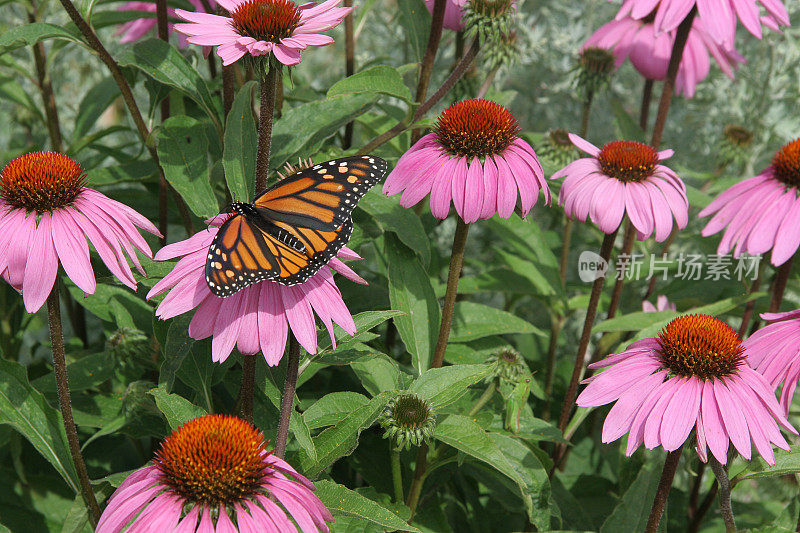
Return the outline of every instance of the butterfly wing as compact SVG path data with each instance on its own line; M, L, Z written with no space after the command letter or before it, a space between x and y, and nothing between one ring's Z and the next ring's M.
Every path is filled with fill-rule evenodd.
M282 180L256 198L253 204L261 215L270 220L284 223L290 227L307 228L323 231L335 231L348 220L356 204L372 186L382 178L387 169L387 163L379 158L367 155L341 158L322 163L296 173Z
M249 285L265 279L288 285L303 283L334 257L350 238L353 228L350 216L357 202L385 173L387 166L384 160L370 156L357 156L338 159L317 165L288 177L258 196L246 214L236 214L223 224L210 247L206 265L206 280L211 292L221 297L229 296Z

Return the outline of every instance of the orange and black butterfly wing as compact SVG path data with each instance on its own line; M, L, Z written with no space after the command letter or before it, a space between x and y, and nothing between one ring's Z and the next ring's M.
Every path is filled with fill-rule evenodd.
M317 165L289 176L257 197L253 204L239 204L240 211L223 224L210 247L206 263L206 280L211 292L220 297L229 296L249 285L265 279L288 285L303 283L334 257L350 238L353 228L351 213L359 199L386 174L387 162L372 156L356 156L338 159Z
M220 297L230 296L248 285L266 280L292 285L304 282L332 259L350 238L353 228L352 220L347 221L334 231L323 231L307 228L294 228L282 223L272 224L268 221L254 220L245 215L236 214L224 223L209 248L205 272L207 284L212 293Z
M287 285L292 285L305 282L323 266L329 262L349 240L353 230L353 221L349 219L333 231L326 231L300 227L291 227L281 222L275 222L276 226L291 232L297 237L304 247L304 255L305 263L298 259L297 254L287 253L282 254L277 257L281 267L279 275L272 280Z
M307 228L325 232L335 231L348 221L356 204L372 186L382 178L387 169L387 162L374 156L367 155L340 158L313 166L298 172L282 180L256 198L253 204L260 214L267 219L296 228Z
M279 263L267 244L264 232L249 221L245 215L235 214L223 223L209 248L205 271L206 281L212 293L221 297L229 296L250 284L273 278L279 270Z

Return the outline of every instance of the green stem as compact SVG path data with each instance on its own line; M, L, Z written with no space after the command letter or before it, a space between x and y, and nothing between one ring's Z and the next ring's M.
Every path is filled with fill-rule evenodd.
M594 95L594 91L588 91L585 99L583 105L581 127L580 132L580 136L583 137L587 136L588 131L590 116L590 112L593 100Z
M451 255L447 285L442 311L440 328L431 368L438 368L442 366L450 332L459 279L462 271L464 252L469 230L469 224L465 223L460 217L456 216L457 225Z
M94 494L80 447L76 426L73 419L63 338L58 288L57 284L53 288L47 300L48 316L54 366L60 410L62 415L69 447L76 470L84 499L90 512L88 517L94 527L102 516Z
M754 299L748 301L745 307L740 326L738 330L738 337L743 340L751 321L755 306L756 300ZM763 273L763 267L760 263L757 277L756 278L751 285L748 291L748 295L751 295L759 290Z
M624 285L624 280L626 276L626 272L620 272L615 282L611 299L607 313L607 318L610 319L614 317L618 308L621 299L622 289ZM628 219L623 239L623 245L619 255L626 256L630 256L635 240L636 234L636 230L632 223Z
M591 337L591 333L605 280L605 276L599 276L593 283L581 337L579 343L572 375L567 390L562 408L558 427L563 432L568 422L577 393L578 382L582 373L588 347ZM618 230L604 236L600 251L600 256L607 264L611 255ZM554 464L558 465L567 449L565 444L560 444L554 451Z
M654 501L645 530L646 533L656 533L665 508L672 483L680 458L682 449L682 445L678 449L668 453L664 465Z
M406 502L411 512L409 521L414 517L425 480L427 476L426 472L427 468L427 459L428 447L426 443L423 443L418 450L416 460L414 475Z
M470 411L468 416L471 417L475 416L492 398L497 388L496 380L493 380L483 393L478 399Z
M402 476L402 471L400 457L400 449L391 444L391 464L393 481L395 502L400 503L404 502L404 494Z
M772 296L769 308L769 313L775 313L779 311L793 263L793 258L791 258L778 267L772 286Z
M500 67L495 67L488 73L477 93L475 98L481 99L485 98L486 95L490 89L493 82Z
M159 180L165 180L163 169L161 166L155 144L151 138L151 133L138 107L129 84L117 62L113 58L101 42L93 30L82 16L71 0L60 0L60 2L71 19L86 40L89 46L93 49L109 70L121 93L124 102L143 142L151 157L156 164L159 174ZM190 234L194 234L194 227L187 207L184 201L175 191L171 190L186 230ZM218 128L220 124L215 124Z
M239 417L252 424L253 422L253 413L255 389L255 372L257 355L242 355L242 377L239 396Z
M649 116L649 112L652 99L654 80L646 79L644 84L640 112L640 119L639 124L643 133L646 132Z
M463 75L469 67L476 55L479 49L479 44L476 38L470 47L442 85L435 93L417 108L410 122L402 121L389 130L380 135L361 148L357 153L359 155L367 154L402 133L412 124L420 119L453 88L456 83Z
M435 0L432 12L432 17L429 35L426 50L421 64L415 100L419 105L425 100L436 56L441 38L444 17L447 0ZM420 130L413 130L411 138L412 146L420 137Z
M262 74L260 81L260 107L258 137L258 148L256 162L255 191L256 195L266 189L268 179L273 121L278 77L281 68L273 61L268 65L266 74Z
M551 323L550 338L548 348L546 363L546 369L544 391L547 398L551 397L553 388L556 359L556 354L558 343L558 339L565 323L565 317L562 315L551 317ZM549 421L550 417L550 404L548 401L548 405L543 414L544 419Z
M298 372L300 352L300 345L294 335L290 331L287 359L287 371L285 381L276 440L275 455L280 458L284 457L288 438L289 426L291 415L293 411L294 400L298 376Z
M352 11L346 16L344 21L345 37L345 73L346 77L352 76L355 72L355 56L354 17ZM346 123L342 146L345 150L349 149L352 144L354 129L354 121ZM344 0L344 7L352 7L352 0Z
M674 91L678 72L690 31L697 12L697 8L695 5L677 28L675 39L671 53L666 76L663 86L655 123L654 126L651 144L655 149L659 148L662 138L666 121Z
M564 217L565 221L562 239L562 245L559 269L559 274L562 288L565 288L569 254L571 241L572 229L574 224L572 219L565 214Z
M726 467L719 463L713 455L709 454L709 463L718 482L719 488L720 509L726 528L726 533L731 533L737 531L731 505L731 483L727 473Z
M61 131L59 117L50 75L47 71L47 59L43 41L40 41L32 46L35 63L38 85L42 98L44 107L51 147L53 151L61 153L63 149L62 133ZM29 22L34 23L40 22L38 8L35 1L31 0L28 15Z
M578 384L591 335L591 331L599 303L600 297L605 280L605 276L600 276L594 281L587 309L584 325L577 352L573 373L564 402L558 427L563 431L566 426L575 398ZM607 263L610 257L618 230L604 236L600 251L600 257Z

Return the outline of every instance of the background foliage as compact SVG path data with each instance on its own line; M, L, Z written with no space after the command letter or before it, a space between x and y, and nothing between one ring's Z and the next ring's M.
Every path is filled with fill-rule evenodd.
M483 531L556 530L629 531L643 528L660 473L663 451L638 451L628 460L618 444L598 444L603 408L589 415L576 433L567 469L548 481L549 451L563 436L548 420L556 416L571 368L589 289L576 276L577 253L597 249L602 234L585 224L574 235L567 289L558 282L562 212L539 204L528 220L498 218L474 225L444 369L427 370L434 347L455 222L404 209L374 188L354 212L356 228L349 245L367 259L354 267L369 283L368 287L337 279L360 332L352 339L343 333L336 351L320 332L321 351L302 360L298 410L292 422L288 461L318 481L319 495L336 515L335 531ZM158 322L144 295L172 266L142 259L148 274L135 294L106 274L88 299L64 277L66 288L86 311L86 339L79 338L77 308L70 308L66 332L73 406L91 476L101 497L107 497L127 472L148 462L158 441L184 421L205 412L233 412L242 370L235 355L222 365L210 362L210 342L187 337L188 316ZM39 5L43 23L29 24L24 5L4 1L0 31L0 162L49 145L29 45L44 40L67 152L88 170L89 185L156 220L158 186L154 167L118 97L118 89L55 2ZM185 199L196 224L225 207L223 176L235 197L251 198L256 137L250 107L254 83L244 83L238 90L231 115L223 122L219 88L197 46L181 51L154 39L121 46L113 35L116 24L140 15L117 11L119 3L99 0L79 5L123 68L147 117L168 180ZM345 123L355 118L357 147L406 116L431 19L420 0L356 2L357 75L345 80L342 28L333 32L337 44L305 53L302 65L284 75L284 108L274 127L272 168L304 156L320 161L343 154L340 137ZM17 294L6 284L0 284L0 499L0 531L84 531L86 520L58 412L45 314L27 315ZM769 33L762 42L747 35L738 44L748 60L733 82L714 69L693 100L675 100L663 144L676 150L674 167L688 184L694 215L719 190L763 167L774 150L797 134L799 31L790 27L783 36ZM549 128L578 129L581 105L572 71L580 45L618 7L602 0L529 0L519 3L520 62L501 70L488 97L511 108L535 148ZM434 439L443 450L430 470L420 508L409 526L407 506L391 501L390 446L376 421L387 401L405 389L429 399L438 415ZM798 522L797 485L793 477L758 477L765 465L733 462L731 474L747 468L733 494L739 525L774 532ZM642 80L627 64L595 103L588 138L596 143L643 136L635 125ZM709 312L737 323L747 287L734 279L702 283L673 279L658 286L683 311L716 303ZM504 387L477 413L471 410L491 379L488 358L504 346L519 350L533 374L529 395L521 403ZM675 314L638 314L646 280L627 286L620 316L595 328L610 333L610 350L633 333L653 333ZM257 366L255 423L274 439L285 369ZM719 171L718 150L723 126L741 122L757 134L746 161ZM685 531L691 478L698 467L696 458L681 463L662 528ZM553 393L543 393L550 312L568 308L570 316L560 340ZM700 224L695 217L677 239L673 252L715 253L717 238L699 238ZM431 87L444 80L453 61L454 33L445 32ZM472 95L486 74L480 63L448 98ZM392 165L410 144L407 132L376 151ZM769 473L797 473L800 459L793 447ZM785 308L800 307L797 275L791 277ZM184 237L178 212L170 212L170 242ZM173 116L160 125L156 101L169 97ZM718 531L722 521L712 510L700 526L703 531ZM416 450L401 452L407 487ZM648 242L637 244L637 252L659 249ZM794 21L800 20L797 3L788 2ZM757 311L767 305L763 293L757 293ZM543 159L548 176L558 168Z

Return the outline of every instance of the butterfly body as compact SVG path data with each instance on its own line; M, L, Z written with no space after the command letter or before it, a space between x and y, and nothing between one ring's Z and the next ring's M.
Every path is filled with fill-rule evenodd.
M351 213L359 199L384 176L387 168L386 162L373 156L355 156L328 161L300 171L282 180L256 197L253 203L233 202L230 207L231 216L223 223L209 248L205 269L206 281L212 293L220 297L230 296L248 285L265 280L291 285L304 282L335 256L349 239L353 228Z

